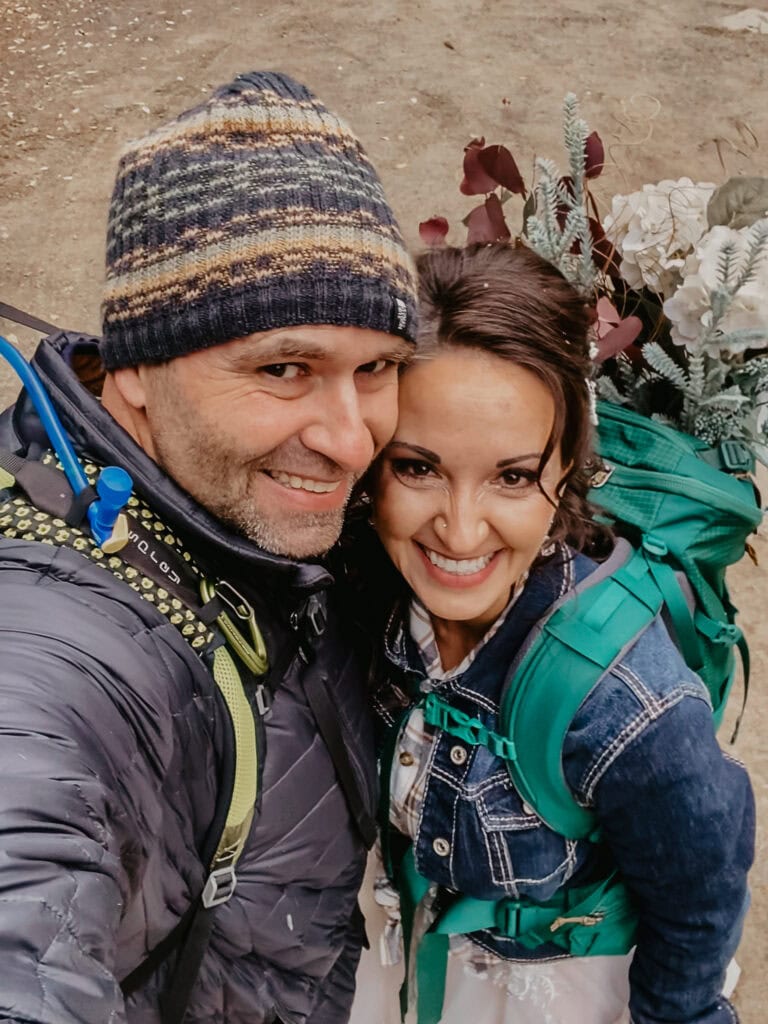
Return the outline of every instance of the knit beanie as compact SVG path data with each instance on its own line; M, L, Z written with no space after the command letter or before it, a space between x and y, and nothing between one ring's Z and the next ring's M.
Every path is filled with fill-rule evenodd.
M103 310L102 359L107 369L162 361L254 333L292 325L332 325L368 328L415 340L415 285L412 265L376 172L352 131L302 85L279 73L251 72L218 89L209 100L127 147L121 158L109 214L107 246L107 279Z

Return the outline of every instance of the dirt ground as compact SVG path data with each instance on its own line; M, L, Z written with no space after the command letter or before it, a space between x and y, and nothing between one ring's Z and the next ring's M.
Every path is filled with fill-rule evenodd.
M111 5L87 0L0 0L0 299L64 326L97 332L107 203L120 144L191 105L239 71L270 68L287 71L304 81L354 125L379 168L408 240L417 245L417 222L439 212L455 223L471 206L457 190L463 145L475 134L510 146L525 174L536 153L560 158L559 129L561 100L569 89L581 96L583 114L608 144L608 171L598 183L598 197L636 188L645 182L688 175L695 180L720 182L735 173L766 174L768 35L724 30L719 19L743 10L748 3L704 0L612 0L611 4L585 0L379 0L375 5L341 0L230 4L209 0L122 0ZM768 637L762 625L768 590L764 567L747 561L733 569L733 590L754 653L750 702L734 752L751 770L760 816L757 862L752 876L753 906L739 955L743 973L736 1000L745 1024L764 1022L768 997L768 829ZM8 371L0 367L0 397L4 406L17 389ZM2 322L29 351L35 335ZM755 546L763 563L768 562L768 541L759 537Z

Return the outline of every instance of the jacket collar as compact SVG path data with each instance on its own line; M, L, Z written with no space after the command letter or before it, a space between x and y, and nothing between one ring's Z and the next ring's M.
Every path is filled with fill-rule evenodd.
M173 481L129 436L80 382L70 364L73 352L97 351L97 338L63 332L42 341L36 352L32 364L58 412L64 427L77 450L88 454L96 463L121 466L132 476L135 491L183 538L198 560L217 574L242 579L267 572L273 585L279 583L310 593L328 586L333 580L329 572L319 563L296 561L269 553L225 527ZM42 429L27 395L22 395L13 416L14 430L25 449L33 442L40 442Z

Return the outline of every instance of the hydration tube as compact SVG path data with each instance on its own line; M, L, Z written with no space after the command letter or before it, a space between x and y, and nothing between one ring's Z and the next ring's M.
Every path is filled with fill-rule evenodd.
M76 497L90 487L89 482L55 409L36 372L14 345L0 335L0 353L16 372L30 397L51 443L61 463L68 481ZM103 544L111 535L120 512L128 500L132 489L132 480L128 473L120 467L110 466L102 470L97 481L96 488L99 498L93 500L88 507L87 514L93 537L99 545Z

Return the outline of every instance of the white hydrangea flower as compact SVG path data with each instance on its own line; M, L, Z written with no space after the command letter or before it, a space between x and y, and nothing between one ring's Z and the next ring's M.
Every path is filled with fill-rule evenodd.
M680 283L685 259L707 229L706 206L716 186L712 183L695 183L688 177L675 180L664 180L654 184L647 184L638 192L613 197L611 213L606 217L603 227L608 238L616 247L622 258L620 266L621 275L632 289L646 287L665 298L670 296Z
M700 339L712 320L710 291L718 285L718 266L723 245L730 242L735 245L732 279L738 274L750 241L751 227L736 230L723 226L715 226L701 238L693 253L685 262L683 284L663 305L664 312L671 322L671 338L676 344L683 345L690 351L700 351ZM768 256L759 261L754 277L737 292L719 326L723 333L748 329L763 329L766 333L766 347L768 347ZM734 352L756 347L755 341L729 344L729 351ZM718 356L721 350L716 340L705 348L711 355Z

